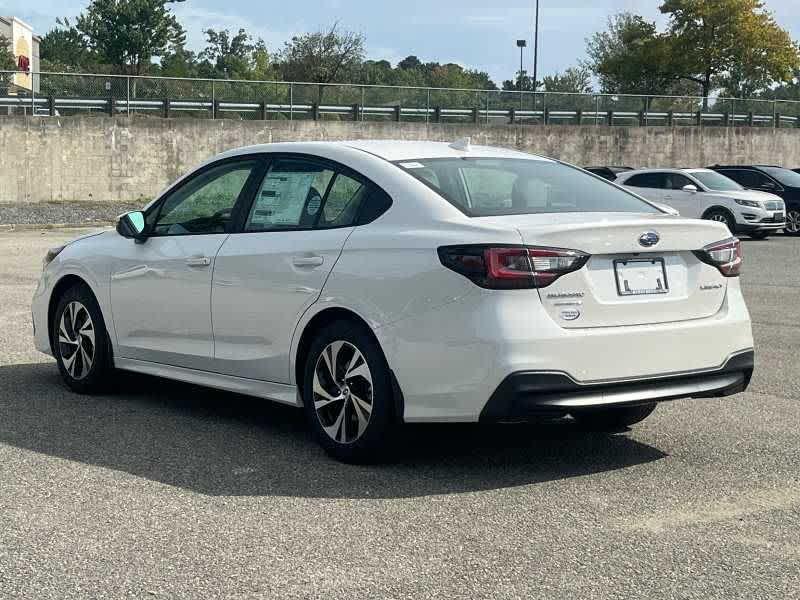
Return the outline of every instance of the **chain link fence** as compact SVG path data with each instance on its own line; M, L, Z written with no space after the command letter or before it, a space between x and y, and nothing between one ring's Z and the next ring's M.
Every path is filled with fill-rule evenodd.
M430 88L235 80L193 79L64 73L34 73L32 91L13 85L13 72L0 70L0 115L67 116L93 114L161 118L202 118L248 120L344 120L500 124L563 124L643 126L800 127L800 101L741 99L719 97L615 95Z

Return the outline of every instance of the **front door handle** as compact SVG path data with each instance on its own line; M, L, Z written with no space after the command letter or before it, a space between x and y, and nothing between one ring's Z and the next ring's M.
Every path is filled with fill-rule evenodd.
M324 264L324 258L321 256L316 255L312 256L297 256L293 257L293 265L299 267L316 267L320 266Z
M203 256L194 256L196 257L191 257L187 259L186 264L191 267L205 267L210 266L211 262L210 258Z

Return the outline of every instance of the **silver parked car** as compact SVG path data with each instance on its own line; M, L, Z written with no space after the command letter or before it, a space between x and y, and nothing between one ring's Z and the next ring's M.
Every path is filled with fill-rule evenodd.
M632 188L646 199L673 207L685 217L706 219L725 223L732 233L744 233L761 240L785 226L786 211L783 200L778 196L770 193L746 189L734 181L711 169L648 169L622 173L616 180L617 184Z

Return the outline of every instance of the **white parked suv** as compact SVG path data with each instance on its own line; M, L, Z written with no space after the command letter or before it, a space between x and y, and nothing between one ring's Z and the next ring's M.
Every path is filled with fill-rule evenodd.
M634 188L635 192L649 200L673 207L684 217L708 219L726 224L732 233L744 233L760 240L785 227L786 209L783 201L779 196L761 191L747 190L736 182L715 171L708 169L649 169L624 172L614 181L618 184Z
M247 394L303 408L318 441L341 460L370 460L385 446L396 424L404 422L504 422L558 416L594 427L621 428L645 419L661 400L726 396L746 389L753 371L753 342L749 316L740 288L741 246L722 224L671 216L618 186L558 161L504 149L445 143L363 142L288 143L241 148L217 156L174 184L142 211L122 216L117 228L50 250L33 302L36 347L54 356L67 386L81 394L101 390L116 368Z

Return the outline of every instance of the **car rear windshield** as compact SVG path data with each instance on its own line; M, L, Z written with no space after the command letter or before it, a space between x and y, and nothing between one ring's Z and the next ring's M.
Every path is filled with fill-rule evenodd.
M741 191L746 189L731 179L721 174L714 171L691 171L690 173L705 186L712 191Z
M474 217L546 213L603 212L660 213L658 209L635 196L581 170L554 161L504 158L440 158L397 161L397 165L426 184L467 215Z
M790 187L800 187L800 174L794 172L788 169L777 167L758 167L783 185Z

